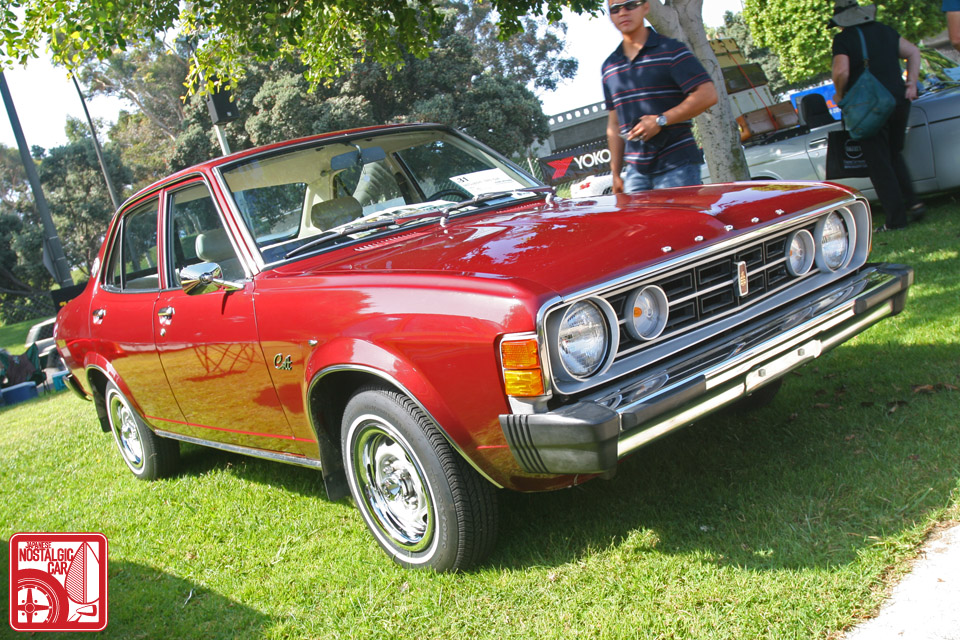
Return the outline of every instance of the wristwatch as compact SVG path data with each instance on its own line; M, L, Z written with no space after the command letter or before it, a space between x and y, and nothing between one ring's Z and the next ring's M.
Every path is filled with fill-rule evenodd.
M667 117L662 114L656 117L656 123L659 127L664 128L667 124Z

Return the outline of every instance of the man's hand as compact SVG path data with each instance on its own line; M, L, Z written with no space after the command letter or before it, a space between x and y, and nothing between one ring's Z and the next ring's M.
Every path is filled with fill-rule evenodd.
M661 128L656 122L658 115L646 115L641 117L638 123L628 132L627 136L628 140L639 140L648 141L661 132Z
M612 193L619 194L624 192L624 182L622 178L617 172L612 175Z

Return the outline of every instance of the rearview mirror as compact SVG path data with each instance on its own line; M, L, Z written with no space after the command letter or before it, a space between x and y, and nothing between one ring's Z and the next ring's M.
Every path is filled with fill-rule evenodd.
M334 156L331 160L331 171L336 172L358 165L362 165L384 160L386 156L385 151L380 147L370 147L360 150L362 151L353 150Z

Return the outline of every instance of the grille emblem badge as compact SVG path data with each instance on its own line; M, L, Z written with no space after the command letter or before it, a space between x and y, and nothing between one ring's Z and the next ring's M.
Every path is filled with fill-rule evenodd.
M740 298L748 296L749 291L747 266L745 261L736 262L737 274L737 281Z

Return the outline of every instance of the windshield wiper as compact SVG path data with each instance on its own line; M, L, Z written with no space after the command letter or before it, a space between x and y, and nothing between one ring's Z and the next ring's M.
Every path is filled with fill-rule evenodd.
M470 207L478 207L509 196L519 199L526 199L546 193L548 195L554 193L553 187L536 187L530 188L482 193L473 198L441 208L441 224L444 226L451 213Z
M441 217L442 213L438 210L431 211L410 215L399 216L395 218L387 218L354 224L348 223L340 228L330 229L313 238L304 244L294 248L287 252L284 258L287 259L323 245L332 240L357 233L393 226L402 227L412 222L416 222L426 218Z
M288 259L326 244L332 240L357 233L395 226L399 228L411 223L438 216L443 226L451 213L469 207L478 207L486 203L509 196L525 199L545 193L549 194L553 193L553 187L535 187L535 188L484 193L473 198L444 207L407 215L400 215L394 218L387 218L352 224L348 222L344 226L323 232L302 245L294 248L285 254L284 259Z

